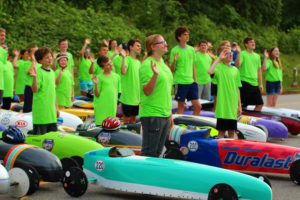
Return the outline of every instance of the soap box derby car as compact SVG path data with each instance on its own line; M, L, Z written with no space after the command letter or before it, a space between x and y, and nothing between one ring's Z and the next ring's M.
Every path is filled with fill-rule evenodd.
M211 138L209 131L202 130L193 132L185 130L181 127L175 127L177 130L170 131L169 141L176 143L172 145L168 144L167 147L166 157L172 158L169 155L177 155L173 158L181 158L179 154L172 154L172 151L176 152L179 148L186 160L199 163L213 166L228 169L249 172L271 173L290 174L290 177L293 182L300 185L300 148L293 147L269 143L236 139L223 139ZM182 133L179 137L178 133ZM180 146L176 146L177 143Z
M211 127L216 128L216 119L207 117L189 115L185 115L173 114L173 118L174 124L179 125L181 124L193 126L207 126ZM238 136L241 140L242 139L252 140L265 142L267 139L266 133L262 130L256 127L250 125L239 123L237 125L238 132ZM187 112L189 111L184 111Z
M292 117L300 119L300 111L298 110L284 108L272 107L263 106L262 111L262 112L266 112L276 114L285 116ZM254 106L247 106L247 110L254 110Z
M231 171L185 161L137 156L130 150L126 148L110 147L90 152L85 154L84 159L84 171L91 183L108 188L124 191L161 196L167 196L180 198L207 199L211 200L216 199L251 199L255 200L259 199L270 200L272 196L271 188L267 184L260 180L247 175Z
M268 120L260 118L249 116L242 115L238 117L237 121L240 123L251 125L261 129L266 133L269 138L287 138L288 136L288 130L284 124L283 126L283 124L273 120ZM201 111L200 116L215 118L214 113L212 112L205 111ZM193 111L188 111L191 112Z

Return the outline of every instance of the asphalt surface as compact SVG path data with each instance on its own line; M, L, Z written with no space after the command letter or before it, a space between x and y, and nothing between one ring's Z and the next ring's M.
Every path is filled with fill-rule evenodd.
M96 199L107 200L156 200L175 199L171 198L160 197L148 195L140 195L132 193L129 193L106 189L105 188L89 184L87 192L81 197L76 199L81 199L92 200ZM290 181L289 176L283 175L267 175L271 182L272 186L273 196L273 200L294 200L300 198L300 184L299 186ZM68 199L73 199L65 193L60 183L41 183L39 190L32 195L24 197L21 199L38 200ZM292 95L283 95L279 97L278 103L278 107L295 109L300 110L300 94ZM283 141L279 139L270 140L270 142L285 145L292 146L300 148L300 134L297 136L289 135L289 137ZM11 198L7 195L0 195L0 199L10 200Z

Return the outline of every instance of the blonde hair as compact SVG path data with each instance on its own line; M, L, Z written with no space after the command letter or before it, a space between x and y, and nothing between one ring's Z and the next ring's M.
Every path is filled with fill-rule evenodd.
M277 68L278 68L277 63L276 65L276 60L278 63L281 70L282 68L281 62L279 57L277 58L274 56L273 56L272 52L277 48L279 51L279 48L275 46L273 47L271 47L268 53L269 55L269 57L272 62L274 67Z
M220 56L221 52L225 49L230 49L231 48L230 43L228 40L225 40L221 41L218 47L217 52L217 56Z
M0 32L4 32L5 34L6 30L5 29L0 27Z
M152 47L150 46L154 45L154 44L160 36L161 38L162 36L158 34L153 34L155 35L151 35L146 38L146 42L145 46L146 44L146 49L147 55L148 57L152 55L153 54Z

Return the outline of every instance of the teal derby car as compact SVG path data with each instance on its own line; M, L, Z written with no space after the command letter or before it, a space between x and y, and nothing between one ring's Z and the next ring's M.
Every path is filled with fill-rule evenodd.
M97 185L112 189L131 192L161 196L166 196L179 198L198 199L207 199L211 200L218 199L224 199L233 200L237 199L268 200L272 200L272 193L271 189L267 184L260 180L251 176L227 170L185 161L137 156L130 149L124 148L111 147L89 152L84 155L84 171L89 181Z

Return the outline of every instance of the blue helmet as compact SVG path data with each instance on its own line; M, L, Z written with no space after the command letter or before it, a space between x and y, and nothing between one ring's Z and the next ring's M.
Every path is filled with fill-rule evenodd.
M24 143L25 139L25 135L21 132L21 130L15 127L11 128L9 128L3 131L2 138L2 139L4 142L9 143L15 144Z

